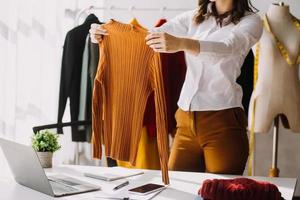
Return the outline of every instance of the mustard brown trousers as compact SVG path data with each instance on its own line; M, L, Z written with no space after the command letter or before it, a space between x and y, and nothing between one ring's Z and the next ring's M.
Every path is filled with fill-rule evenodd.
M213 111L187 112L180 109L176 112L177 130L171 152L169 162L169 170L182 171L205 172L221 174L225 174L242 175L244 171L248 157L249 151L247 132L246 130L247 124L246 116L242 108L233 108L225 110Z

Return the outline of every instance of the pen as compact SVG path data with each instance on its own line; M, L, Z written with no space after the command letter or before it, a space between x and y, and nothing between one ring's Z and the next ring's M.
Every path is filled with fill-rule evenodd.
M127 181L113 188L113 190L117 190L126 186L129 184L129 181Z

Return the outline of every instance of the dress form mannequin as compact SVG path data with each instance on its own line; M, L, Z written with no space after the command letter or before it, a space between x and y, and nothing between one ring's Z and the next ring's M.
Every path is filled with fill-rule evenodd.
M285 58L281 54L279 49L271 33L265 28L260 43L258 75L258 79L255 90L252 95L249 111L249 127L252 127L253 118L254 120L254 132L266 133L270 130L273 120L279 115L284 116L282 119L285 126L295 132L300 132L300 92L299 69L299 64L288 64ZM266 15L273 33L280 41L286 49L288 54L292 61L296 61L300 51L300 32L296 27L288 5L281 6L277 4L272 4L269 9ZM255 101L255 116L252 118L254 103Z

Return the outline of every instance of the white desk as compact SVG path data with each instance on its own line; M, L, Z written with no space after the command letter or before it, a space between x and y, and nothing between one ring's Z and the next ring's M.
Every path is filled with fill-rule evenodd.
M28 200L51 200L55 199L72 200L85 200L102 199L100 198L95 198L104 192L108 192L112 193L112 189L117 183L110 183L98 180L83 177L82 172L105 172L113 169L98 167L74 166L65 165L63 166L57 167L51 170L47 170L47 172L62 173L75 177L79 177L83 180L101 186L102 190L90 193L58 198L54 198L35 191L17 184L12 178L11 175L4 174L0 171L0 200L17 200L21 199ZM170 177L171 185L165 190L153 199L156 200L190 200L202 199L197 197L197 193L201 183L206 179L221 178L227 178L228 176L198 173L180 172L170 172ZM278 186L279 189L286 200L292 200L297 180L289 178L273 178L255 177L256 180L268 181ZM135 177L129 179L130 185L125 187L118 192L120 193L136 186L146 183L152 182L161 184L161 180L160 171L145 171L146 174ZM112 170L122 170L119 167Z

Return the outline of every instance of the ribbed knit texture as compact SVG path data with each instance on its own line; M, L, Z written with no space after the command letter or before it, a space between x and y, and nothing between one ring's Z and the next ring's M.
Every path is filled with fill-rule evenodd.
M103 140L105 147L106 156L121 161L130 161L134 166L142 130L144 113L148 97L154 90L155 99L157 130L157 138L160 157L160 161L163 174L163 180L165 184L169 184L168 170L167 166L168 160L168 143L166 113L166 107L162 73L160 55L147 46L145 42L147 31L134 25L123 24L112 20L103 26L108 31L109 35L104 37L100 45L101 52L99 65L95 81L93 100L93 154L95 158L101 158L101 145Z

